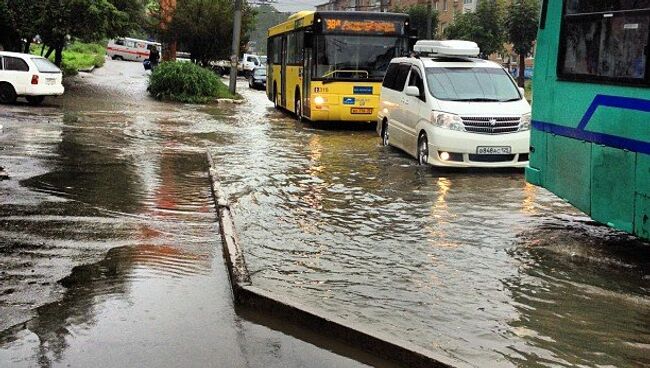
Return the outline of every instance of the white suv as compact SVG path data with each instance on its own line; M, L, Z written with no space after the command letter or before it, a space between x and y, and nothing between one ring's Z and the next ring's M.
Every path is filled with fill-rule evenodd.
M377 128L384 145L391 145L401 149L417 158L420 164L460 167L527 167L530 142L530 105L508 72L498 64L473 57L480 52L475 43L466 41L418 41L414 49L419 56L392 59L382 85Z
M30 104L37 105L41 103L45 96L58 96L64 94L64 88L62 84L62 72L58 67L43 57L27 54L0 51L0 103L5 104L14 103L18 97L25 97Z

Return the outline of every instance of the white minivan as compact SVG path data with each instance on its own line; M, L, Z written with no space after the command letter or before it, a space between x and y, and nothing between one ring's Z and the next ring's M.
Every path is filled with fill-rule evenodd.
M117 38L119 39L109 40L107 47L107 55L115 60L143 61L149 58L150 50L155 46L160 52L161 48L161 44L157 42L153 42L144 40L129 38Z
M383 144L397 147L418 159L418 163L450 167L525 167L528 163L530 141L531 107L509 73L500 64L476 58L480 51L476 43L465 41L423 41L416 42L414 56L393 59L388 68L382 86L378 116L377 132L382 138Z
M0 103L5 104L14 103L18 97L25 97L30 104L35 105L39 104L44 100L45 96L58 96L64 94L64 87L62 84L62 73L60 69L46 58L34 55L20 53L0 51Z

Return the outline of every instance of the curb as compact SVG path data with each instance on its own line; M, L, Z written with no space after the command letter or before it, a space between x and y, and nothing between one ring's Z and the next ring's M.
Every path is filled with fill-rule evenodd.
M303 326L319 334L342 341L349 345L378 357L404 366L416 368L443 367L466 367L468 364L419 347L413 344L350 322L331 314L305 305L270 291L258 288L253 285L246 264L242 248L237 235L233 216L230 205L219 183L219 177L209 150L207 156L213 198L218 214L223 248L235 303L242 306L250 307L256 311L263 311L277 318Z
M83 69L79 69L78 72L91 73L95 70L96 67L93 65L92 67Z

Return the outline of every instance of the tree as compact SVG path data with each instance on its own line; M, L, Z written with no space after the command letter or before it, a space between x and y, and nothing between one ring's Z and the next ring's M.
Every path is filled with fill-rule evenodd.
M268 28L283 22L288 18L288 14L280 12L272 6L265 4L258 6L255 10L255 27L250 32L250 40L256 44L257 50L261 53L265 53L267 45L267 34Z
M501 51L506 38L504 23L505 15L505 0L481 0L478 5L476 12L470 12L462 14L456 14L454 22L446 30L446 37L450 39L462 39L476 42L481 50L481 57L486 59L491 54Z
M437 29L438 19L438 14L436 10L431 10L425 5L420 4L418 5L414 5L407 7L395 7L390 11L400 13L406 13L409 15L412 28L416 29L418 39L428 39L436 35L427 35L427 18L430 17L431 21L431 29L433 30Z
M178 0L175 11L170 22L164 27L160 27L160 15L154 15L154 22L153 27L163 41L178 41L181 48L189 52L193 61L206 65L211 60L228 57L232 40L234 13L234 2L230 0ZM248 35L255 18L255 12L245 0L242 5L242 46L248 43L249 37Z
M47 56L55 51L55 64L60 65L62 57L62 51L67 41L72 38L80 39L84 41L99 41L104 39L128 34L131 30L139 27L144 16L144 0L0 0L0 41L4 48L16 51L29 52L30 41L38 34L49 49Z
M525 58L532 53L534 45L536 39L540 5L538 0L515 0L507 14L506 24L508 39L513 45L513 49L519 56L519 72L517 80L520 87L524 87L525 80L524 76L525 66Z

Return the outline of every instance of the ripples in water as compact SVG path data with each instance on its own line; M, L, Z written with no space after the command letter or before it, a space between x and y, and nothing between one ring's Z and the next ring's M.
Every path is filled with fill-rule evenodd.
M580 214L545 190L526 184L521 171L448 171L417 167L412 159L394 149L381 147L373 132L321 129L298 124L265 107L251 106L251 116L217 128L228 144L212 148L216 164L234 207L238 227L255 283L353 320L457 357L477 365L527 366L571 364L633 366L648 364L647 349L650 337L647 266L648 246L634 248L642 256L615 262L611 246L606 244L592 252L593 245L605 243L613 231L584 222L576 229L566 224L579 222ZM596 267L585 266L579 259L586 259L605 260ZM607 317L616 309L615 318Z

